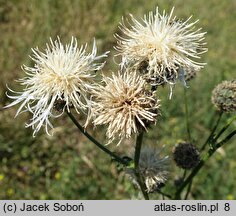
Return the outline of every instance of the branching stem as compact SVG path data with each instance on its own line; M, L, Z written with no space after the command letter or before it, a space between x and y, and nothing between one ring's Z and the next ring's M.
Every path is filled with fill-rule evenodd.
M123 164L124 165L128 165L128 162L118 156L114 153L112 152L101 144L94 138L88 133L84 130L84 129L75 118L71 112L66 112L68 116L69 116L72 121L83 134L99 148L104 152L109 155L117 161Z
M192 180L199 171L210 157L214 154L217 149L221 147L226 143L235 135L236 135L236 130L235 130L232 132L221 141L215 145L214 144L214 148L209 149L206 155L205 156L199 163L192 171L190 174L178 189L176 192L175 197L175 199L180 199L180 195L183 190L188 184L192 182Z

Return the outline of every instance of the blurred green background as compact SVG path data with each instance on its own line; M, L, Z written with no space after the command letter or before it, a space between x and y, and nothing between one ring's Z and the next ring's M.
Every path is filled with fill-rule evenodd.
M187 91L189 106L191 133L197 146L201 146L208 135L215 119L215 110L210 101L212 90L217 83L235 78L236 60L236 0L197 0L124 0L40 0L0 0L0 147L0 199L137 199L137 193L127 178L116 168L116 164L110 163L110 158L105 155L82 135L66 116L54 121L55 130L53 136L47 136L43 130L33 139L31 128L24 128L25 123L30 119L30 115L26 113L14 119L17 107L9 109L1 108L11 101L6 97L6 83L15 90L20 90L21 86L13 81L24 76L21 65L33 65L28 57L31 53L31 47L44 48L50 37L55 38L58 34L63 42L68 42L72 36L77 37L80 43L91 43L95 36L100 53L111 49L110 57L103 71L105 73L118 68L113 62L112 56L115 52L113 46L117 43L113 35L119 31L118 26L122 16L126 17L130 12L139 18L157 6L168 11L175 5L175 15L183 20L193 14L193 20L201 19L197 25L207 32L206 39L209 50L203 57L203 61L209 64L189 83L190 87ZM194 181L190 199L236 199L236 143L233 139L211 159ZM184 117L183 85L179 84L175 88L172 100L168 100L168 89L161 89L160 94L162 101L162 114L156 126L152 128L146 136L144 145L152 145L160 148L165 145L165 153L170 155L173 147L177 141L187 139ZM133 151L134 141L130 140L118 146L110 144L109 148L123 155L128 155ZM167 190L172 191L175 177L182 175L183 171L179 169L174 169L167 184ZM105 128L99 127L95 131L91 125L88 130L100 140L105 140ZM232 115L224 115L221 125ZM83 117L77 116L78 120L83 121ZM151 195L152 199L159 198L155 195Z

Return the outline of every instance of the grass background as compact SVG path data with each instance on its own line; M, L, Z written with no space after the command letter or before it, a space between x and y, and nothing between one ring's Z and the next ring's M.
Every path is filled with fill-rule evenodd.
M122 16L126 17L130 13L139 17L158 6L162 10L170 11L175 5L175 14L180 18L186 19L192 14L193 20L200 19L198 26L207 32L206 39L209 50L203 57L203 61L209 64L189 83L190 87L187 91L192 135L197 146L201 146L209 133L215 118L215 110L210 101L212 90L217 83L235 78L236 59L236 0L207 0L151 0L147 1L143 0L64 0L0 0L0 147L0 199L131 199L139 196L123 173L118 170L115 164L109 163L110 159L79 133L74 125L65 116L54 121L55 131L52 137L47 136L43 130L34 139L30 128L25 129L24 124L31 117L26 113L14 119L17 107L9 109L1 108L10 102L6 95L6 83L15 90L20 90L20 86L12 80L25 76L20 67L22 64L33 65L27 56L31 54L30 48L39 46L42 50L50 37L55 38L58 34L64 42L68 42L73 35L78 38L81 43L91 43L95 36L100 53L111 49L111 54L107 64L103 71L105 73L111 70L117 70L117 66L113 63L112 56L115 52L113 46L117 43L112 34L119 32L118 25ZM211 159L194 181L191 195L191 199L236 199L236 157L235 140L233 140ZM146 135L144 145L152 145L160 148L165 144L165 153L170 154L171 150L178 140L185 140L187 137L184 118L183 86L176 85L172 101L168 100L168 89L160 89L160 95L162 102L162 114L156 126ZM110 148L124 155L131 153L135 143L131 140L119 146L109 145ZM182 174L182 170L176 168L167 184L167 190L172 191L174 179ZM104 140L105 128L100 127L93 131L92 125L88 130L100 140ZM225 115L222 124L232 115ZM77 116L79 120L83 121L83 117ZM159 196L153 195L153 199Z

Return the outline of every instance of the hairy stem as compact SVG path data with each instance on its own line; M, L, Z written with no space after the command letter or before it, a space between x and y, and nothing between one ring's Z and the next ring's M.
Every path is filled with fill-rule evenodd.
M134 166L135 172L137 179L137 181L139 185L143 195L145 199L145 200L149 200L149 196L148 195L146 186L144 182L144 180L140 173L139 164L139 162L141 150L143 138L143 132L139 133L141 134L138 134L136 141L135 151L134 160Z
M68 116L69 116L72 121L83 134L99 148L104 152L109 155L117 161L125 165L128 165L128 162L118 156L114 153L109 150L101 144L88 133L84 130L84 129L75 118L72 114L71 112L66 112Z

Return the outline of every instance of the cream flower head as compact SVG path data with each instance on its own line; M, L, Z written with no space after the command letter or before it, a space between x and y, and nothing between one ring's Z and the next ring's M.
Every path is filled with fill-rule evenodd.
M69 113L71 105L79 114L80 110L86 110L90 104L89 97L89 93L93 87L95 72L103 67L104 63L96 63L96 61L107 56L107 52L100 56L96 56L97 51L96 45L94 40L92 52L88 54L86 52L87 43L85 46L78 47L76 39L72 37L71 42L64 46L60 41L59 37L53 42L50 38L50 44L46 44L45 52L40 52L38 48L32 49L33 54L31 58L35 63L34 67L22 66L27 76L19 81L21 85L25 86L22 92L17 92L10 89L8 90L17 95L8 95L9 98L14 99L14 101L5 107L10 107L19 103L22 103L16 114L16 116L20 113L26 111L30 111L33 116L30 123L25 125L34 129L34 135L38 132L43 125L45 125L46 131L49 135L49 128L54 128L49 120L51 117L55 118L61 115L66 108ZM54 114L54 106L58 106L58 101L60 104L60 113Z
M122 67L131 65L141 72L146 79L151 82L152 85L162 85L166 83L175 84L177 78L185 75L184 69L191 68L196 72L206 64L195 61L195 59L199 59L201 54L208 50L204 47L205 43L203 42L205 33L200 33L201 29L195 29L195 25L198 21L190 23L191 16L185 21L180 21L173 17L173 13L174 7L171 11L169 16L164 12L160 14L157 7L156 13L151 12L139 22L131 15L131 21L128 21L129 26L126 26L124 21L121 23L120 28L123 35L115 35L118 40L116 48L119 53L118 55L122 56Z
M157 150L156 148L150 147L143 147L141 151L139 162L139 171L143 179L147 189L148 194L149 193L154 192L160 188L167 180L169 173L168 169L169 167L169 156L161 157L161 151L164 149ZM134 168L128 168L127 167L126 172L130 178L134 181L135 185L137 185L138 187L137 179Z
M106 86L98 85L93 94L94 98L92 109L95 116L94 121L93 120L94 125L108 125L107 133L106 133L109 140L109 143L116 139L120 140L118 144L125 138L130 138L133 133L139 133L141 129L145 129L151 123L155 123L157 115L158 115L159 101L156 97L154 92L148 91L146 88L146 83L144 79L136 73L127 71L122 74L118 72L118 76L113 74L111 78L104 76L103 81Z

